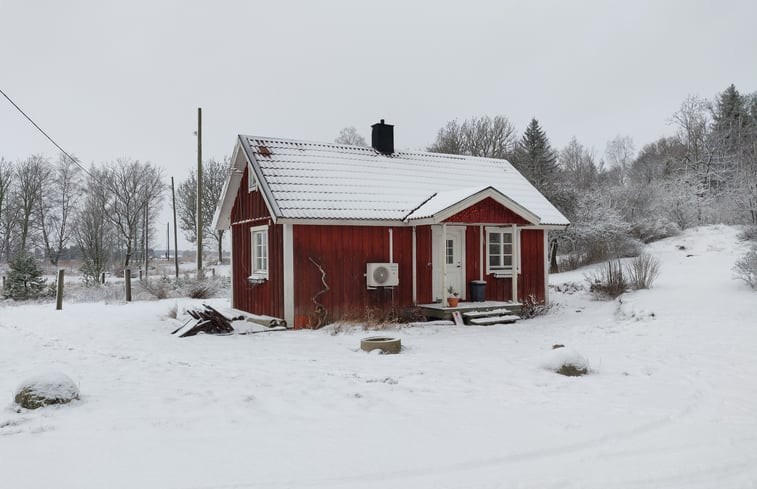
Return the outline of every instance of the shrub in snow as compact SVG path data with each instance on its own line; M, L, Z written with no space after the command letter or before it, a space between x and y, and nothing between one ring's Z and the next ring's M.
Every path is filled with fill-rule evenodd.
M680 235L681 229L677 223L664 216L653 215L647 218L642 219L634 224L632 228L632 234L644 243L648 243L670 237Z
M554 304L546 304L542 301L540 303L532 293L530 296L523 301L519 314L522 319L531 319L540 316L545 315L550 311Z
M79 399L79 391L74 381L64 374L60 373L51 373L38 376L26 380L19 385L16 391L15 398L15 402L25 409L35 409L47 405L68 403L75 399Z
M46 293L46 280L42 276L42 271L37 262L33 257L22 252L14 258L9 264L10 269L7 276L4 294L5 298L11 298L18 300L38 298Z
M191 279L184 279L177 282L179 292L181 296L199 299L211 298L215 296L222 290L230 288L230 281L229 277L215 276L217 277L207 277L201 280Z
M631 262L627 265L626 270L628 276L628 280L632 288L637 289L645 289L650 288L652 284L656 279L659 274L660 266L659 260L647 253L643 253L637 257L633 258Z
M569 376L578 376L587 374L589 370L589 364L587 359L576 350L562 345L554 345L549 354L544 357L541 363L541 367L555 372L562 375Z
M215 294L216 288L210 281L204 280L195 280L186 284L183 293L188 297L196 299L206 299L211 297Z
M585 277L590 286L590 291L600 298L608 298L613 299L624 293L629 287L623 268L619 260L607 261L596 273L588 274Z
M751 225L745 227L743 231L738 235L738 239L745 241L750 241L757 242L757 225Z
M742 280L752 288L757 288L757 246L755 246L745 255L736 262L733 268L737 278Z
M159 300L166 299L169 295L171 285L170 280L165 277L161 277L160 279L147 279L141 282L142 288L150 294Z

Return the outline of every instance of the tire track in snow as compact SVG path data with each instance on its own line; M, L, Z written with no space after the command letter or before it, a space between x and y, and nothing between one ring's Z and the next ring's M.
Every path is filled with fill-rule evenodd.
M695 402L673 415L669 415L627 430L622 430L580 442L477 460L447 464L443 466L430 466L392 471L389 475L384 471L380 472L366 473L342 477L326 477L301 480L246 482L207 486L180 486L175 489L235 489L275 487L308 487L344 485L358 486L362 483L386 482L456 473L496 467L515 463L536 461L569 453L573 455L580 451L585 451L603 447L608 443L626 439L656 431L691 413L699 403Z

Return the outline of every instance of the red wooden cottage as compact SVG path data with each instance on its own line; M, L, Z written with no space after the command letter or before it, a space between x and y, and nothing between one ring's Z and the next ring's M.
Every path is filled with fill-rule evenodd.
M382 122L373 126L372 148L239 135L231 161L231 167L213 223L217 229L231 229L232 257L232 306L248 312L285 319L290 326L305 327L313 323L316 300L326 308L329 322L402 311L415 306L445 307L449 286L466 302L474 289L475 299L517 304L520 299L532 297L541 302L547 302L547 230L565 228L570 222L506 160L420 152L394 152L393 127Z

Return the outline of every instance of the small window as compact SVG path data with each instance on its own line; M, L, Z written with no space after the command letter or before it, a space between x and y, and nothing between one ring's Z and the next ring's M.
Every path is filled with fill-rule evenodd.
M487 228L487 273L508 274L512 274L513 264L513 237L511 229L503 228Z
M454 262L454 241L450 239L446 241L446 264L453 264Z
M251 236L252 248L251 261L252 277L257 278L267 278L268 274L268 226L259 226L251 228Z

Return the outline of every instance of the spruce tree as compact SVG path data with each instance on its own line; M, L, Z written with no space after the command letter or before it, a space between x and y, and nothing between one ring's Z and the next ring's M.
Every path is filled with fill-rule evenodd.
M536 188L549 197L554 193L558 174L557 154L552 148L546 134L537 120L533 118L524 133L516 148L513 160L514 165Z
M730 155L738 153L746 147L750 146L750 138L753 134L756 127L755 121L750 113L750 98L740 94L732 83L727 89L718 95L712 108L713 122L713 132L720 142L721 150Z
M4 297L19 300L37 298L45 293L46 284L46 280L42 275L42 271L37 262L32 256L22 252L13 259L9 264L10 269L8 274L4 291Z

